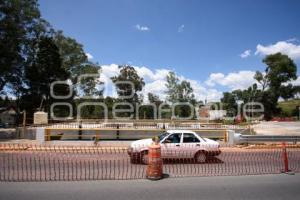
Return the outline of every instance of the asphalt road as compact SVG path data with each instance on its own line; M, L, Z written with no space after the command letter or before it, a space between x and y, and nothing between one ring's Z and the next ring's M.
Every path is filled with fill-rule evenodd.
M137 199L141 200L166 199L176 200L202 199L208 200L213 199L229 199L233 200L250 199L256 200L263 199L279 200L288 199L300 199L300 174L292 175L282 174L278 175L248 176L222 177L210 177L188 178L169 178L158 181L140 180L102 181L59 182L34 182L20 183L14 182L0 183L0 200L14 200L18 199L27 200L41 199L46 200L72 199L77 200L81 200L86 199L90 200L97 199L110 200L114 199L131 200Z

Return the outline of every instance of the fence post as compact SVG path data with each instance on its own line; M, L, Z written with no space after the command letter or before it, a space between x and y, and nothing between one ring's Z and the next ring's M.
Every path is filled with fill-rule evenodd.
M46 141L50 141L51 139L51 133L50 129L46 128L45 127Z
M78 131L78 139L81 140L82 140L82 121L79 122Z
M228 133L227 128L224 132L224 142L227 143L228 141Z
M286 144L284 141L282 144L282 154L284 165L284 170L283 168L282 172L290 175L294 175L294 173L289 170L288 157L287 153Z
M116 138L118 141L119 139L120 132L119 129L119 124L117 124Z
M96 130L95 139L94 144L97 145L99 138L99 134L100 130Z

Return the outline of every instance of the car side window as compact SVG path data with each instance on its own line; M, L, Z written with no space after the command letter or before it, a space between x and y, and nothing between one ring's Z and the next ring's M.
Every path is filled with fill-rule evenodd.
M194 134L190 133L184 133L183 142L184 143L199 143L200 141Z
M181 133L176 133L174 134L170 134L172 135L168 136L164 142L165 143L180 143L181 135Z

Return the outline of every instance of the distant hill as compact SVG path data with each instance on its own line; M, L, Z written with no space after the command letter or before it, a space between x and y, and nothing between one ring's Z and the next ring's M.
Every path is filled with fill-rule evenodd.
M279 102L278 103L278 108L279 106L282 110L283 115L288 116L293 116L298 115L297 111L295 114L296 108L298 106L300 106L300 99L292 99L294 100L290 100Z

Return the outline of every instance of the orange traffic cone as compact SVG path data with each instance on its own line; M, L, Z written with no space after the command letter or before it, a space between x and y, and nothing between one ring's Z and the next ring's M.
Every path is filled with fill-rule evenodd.
M157 180L162 179L163 175L161 152L161 147L159 143L157 142L155 142L149 147L148 158L147 174L147 178L151 180Z

